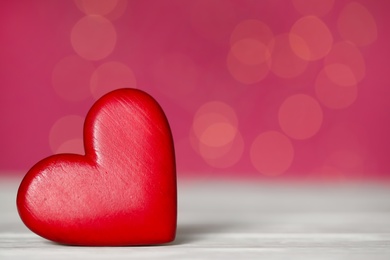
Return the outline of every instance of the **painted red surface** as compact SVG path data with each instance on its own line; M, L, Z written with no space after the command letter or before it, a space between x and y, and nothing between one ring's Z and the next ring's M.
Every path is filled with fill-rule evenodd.
M390 79L389 74L390 36L388 32L390 3L385 0L315 0L267 0L263 1L241 0L145 1L113 0L35 1L0 1L0 82L1 86L0 105L0 173L25 172L38 160L51 154L67 152L83 153L82 138L82 123L88 110L95 100L111 90L126 87L138 88L147 91L161 104L170 122L177 153L178 176L257 177L265 179L300 179L321 180L388 179L390 170L390 139L387 135L390 131Z
M153 98L141 91L132 89L120 89L105 95L95 103L87 115L84 130L86 156L73 154L54 155L39 162L29 171L22 182L18 192L17 203L19 213L23 221L30 229L43 237L63 244L80 245L103 245L107 246L134 245L147 245L171 242L175 238L177 205L175 159L171 132L164 113Z

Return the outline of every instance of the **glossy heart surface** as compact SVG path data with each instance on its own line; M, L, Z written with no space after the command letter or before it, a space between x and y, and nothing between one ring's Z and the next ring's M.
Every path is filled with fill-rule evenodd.
M27 227L40 236L58 243L73 245L100 246L150 245L172 242L175 238L177 214L177 195L175 158L172 134L166 116L156 101L149 95L142 91L134 89L119 89L105 95L92 106L85 120L84 127L84 139L85 155L69 154L54 155L40 161L28 171L19 188L17 198L17 206L20 217Z

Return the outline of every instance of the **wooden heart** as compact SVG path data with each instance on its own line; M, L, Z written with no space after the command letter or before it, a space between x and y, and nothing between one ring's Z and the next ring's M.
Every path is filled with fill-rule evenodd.
M54 155L39 162L31 168L24 178L18 190L17 205L20 216L27 227L40 236L59 243L74 245L105 246L140 245L148 245L166 243L174 240L176 231L177 205L176 171L173 141L168 122L161 108L153 98L144 92L134 89L119 89L105 95L94 104L87 115L84 126L84 139L85 155L67 154Z

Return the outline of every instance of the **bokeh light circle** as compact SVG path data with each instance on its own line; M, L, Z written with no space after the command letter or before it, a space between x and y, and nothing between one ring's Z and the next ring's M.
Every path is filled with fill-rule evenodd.
M353 104L357 97L357 88L356 84L346 86L344 85L340 85L339 82L346 82L351 83L350 79L340 78L342 77L337 75L329 77L329 73L332 70L324 68L319 74L315 82L315 92L318 99L322 104L329 108L334 109L340 109L345 108ZM344 75L341 76L344 77Z
M222 146L226 145L232 141L236 135L237 131L237 128L231 124L229 123L219 122L211 125L204 131L200 139L201 142L208 145L209 146L216 146L214 147Z
M232 54L242 63L248 65L257 65L268 61L271 55L270 51L266 45L259 41L252 38L245 38L234 43L231 49Z
M83 139L81 138L74 138L76 139L72 139L65 141L54 151L53 152L57 154L63 153L67 153L82 154L84 153L83 143Z
M248 56L247 54L243 55L238 53L238 55L233 53L232 48L229 52L226 61L228 70L234 79L241 83L248 84L252 84L260 81L264 79L268 74L270 70L268 62L261 62L261 60L269 60L268 55L268 50L260 47L260 49L263 53L260 52L260 60L258 59L248 58L245 63L239 60L237 57L238 56L244 61ZM246 64L249 62L255 64Z
M280 175L286 171L291 165L293 161L294 155L294 149L293 145L288 137L281 133L277 131L268 131L260 134L256 138L252 144L250 150L250 157L252 164L256 169L259 172L265 175L272 176Z
M117 37L115 28L113 24L107 19L101 16L95 15L87 15L79 20L72 29L71 34L71 43L74 50L77 54L84 58L88 60L99 60L104 58L108 56L113 51L116 44Z
M272 46L272 55L269 64L271 71L276 75L282 78L292 78L296 77L300 75L307 69L308 61L301 58L295 54L291 47L290 42L292 38L296 42L304 43L304 40L300 37L296 35L290 33L288 34L281 34L276 36L271 42L269 46ZM301 44L300 43L300 53L306 53L307 56L309 52L308 46Z
M333 37L328 27L322 20L315 16L305 16L295 22L290 31L290 41L291 47L295 54L301 58L305 60L317 60L322 58L328 54L332 46L333 42Z
M342 86L356 86L357 82L356 78L352 70L347 66L343 64L339 64L335 63L331 64L324 67L324 70L329 79L335 83L336 84Z
M229 167L235 164L242 156L244 144L243 139L237 127L237 117L234 110L228 104L218 101L211 101L201 106L195 115L190 133L190 137L191 143L195 151L202 157L205 162L214 167L221 168Z
M204 161L209 160L209 161L216 160L226 155L230 150L232 146L231 142L226 145L220 146L210 146L200 141L200 140L195 134L193 129L191 129L189 135L190 143L193 149Z
M213 124L220 123L227 123L231 124L235 128L237 128L238 120L235 112L232 107L227 104L223 102L217 101L212 101L204 104L198 109L194 116L193 125L192 127L197 138L200 139L204 131Z
M372 43L377 39L378 35L377 25L373 16L366 7L359 3L355 2L349 2L344 8L341 12L337 23L339 32L343 39L348 40L359 46L364 46L368 45Z
M353 43L346 41L335 43L329 53L325 58L324 61L325 66L336 64L342 64L348 67L353 73L358 83L365 77L366 69L365 62L363 56L358 48Z
M231 142L226 145L220 146L209 146L201 142L197 139L191 130L190 137L190 141L193 148L201 157L207 164L213 167L218 168L227 168L232 166L236 164L240 160L243 155L244 149L244 141L241 133L237 130L235 138Z
M206 128L202 133L199 139L203 144L214 147L224 146L228 144L233 140L237 133L237 129L235 126L230 123L224 122L216 122L218 123L213 123Z
M132 70L126 65L122 63L114 61L104 63L97 68L93 73L90 79L90 87L93 97L96 99L100 98L103 95L115 89L124 88L136 88L136 79L134 74Z
M242 157L244 150L244 141L241 133L237 130L236 136L229 145L216 147L211 147L207 146L202 143L199 144L199 150L205 162L211 166L217 168L226 168L231 167L237 163ZM215 154L219 154L219 156L215 156Z
M53 125L50 130L49 135L49 141L50 147L53 153L69 153L84 154L83 139L83 130L84 118L80 116L76 115L68 115L58 119Z
M335 0L292 0L292 2L297 11L304 15L312 15L321 16L319 17L326 15L332 8L334 4Z
M127 9L128 4L128 0L118 0L117 4L113 11L104 16L112 21L113 21L123 16L125 13Z
M54 89L59 96L65 100L70 101L80 101L90 96L90 92L88 87L90 79L92 74L95 69L94 65L89 61L83 59L76 55L72 55L64 58L59 61L55 66L52 73L52 84Z
M284 133L290 137L296 139L307 139L313 136L320 130L323 120L323 114L322 109L320 105L317 100L308 95L302 94L295 94L285 99L281 106L280 105L278 116L279 124Z

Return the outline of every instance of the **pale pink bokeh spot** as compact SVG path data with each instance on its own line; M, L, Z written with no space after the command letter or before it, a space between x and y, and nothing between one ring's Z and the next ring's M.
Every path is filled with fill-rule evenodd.
M294 149L293 145L288 137L281 133L277 131L267 131L258 135L251 145L250 150L250 157L252 164L257 171L262 174L269 176L276 176L282 174L288 170L292 163L294 158Z
M49 137L49 141L52 152L57 153L75 153L82 154L84 153L83 142L83 131L84 119L82 116L74 115L68 115L60 118L53 124L50 130Z
M268 45L274 36L272 31L268 25L263 22L259 20L253 19L247 19L249 20L244 20L237 24L231 34L230 40L230 44L233 46L236 42L245 39L252 39L262 43Z
M378 35L377 25L376 24L375 19L367 8L363 5L357 2L351 2L346 5L341 12L338 19L338 29L341 35L344 39L352 42L359 46L364 46L368 45L372 43L377 39Z
M328 27L322 20L315 16L305 16L295 22L290 31L290 42L292 49L296 55L305 60L317 60L322 58L326 56L329 52L332 46L333 42L333 37Z
M71 34L71 43L73 48L76 53L85 59L90 60L100 60L108 56L114 49L116 44L117 38L116 30L113 24L107 19L102 16L96 15L87 15L79 20L72 29Z
M288 33L282 33L284 34L277 35L274 39L270 44L272 48L272 55L269 64L271 71L277 76L283 78L293 78L298 76L302 74L306 69L308 65L308 61L303 59L296 55L290 44L292 38L294 42L299 42L304 43L304 40L300 37L294 34ZM308 47L301 44L300 47L304 48L299 51L301 53L306 53L305 56L308 55L309 51Z
M357 82L356 78L352 70L347 66L343 64L333 63L335 64L331 64L324 67L324 70L329 79L335 83L341 86L354 86L358 83Z
M353 104L357 98L358 92L357 83L353 84L352 78L347 78L345 77L347 74L340 76L332 72L333 68L328 69L324 68L318 75L315 82L315 90L316 96L322 104L329 108L334 109L341 109L346 108ZM346 87L345 84L349 84Z
M304 94L295 94L285 99L281 105L279 109L278 116L279 124L281 128L285 134L292 138L301 140L310 138L316 134L321 128L323 121L323 112L321 107L317 100L308 95Z
M226 60L228 70L234 79L241 83L247 84L251 84L259 82L264 79L265 79L268 74L270 70L267 62L252 65L246 64L242 62L235 56L231 50L227 57L227 62ZM267 59L266 57L268 50L264 49L265 51L262 59Z
M226 168L235 164L242 156L244 145L243 139L237 128L237 117L234 110L228 105L219 101L213 101L205 104L200 107L194 117L192 128L189 136L194 150L203 158L205 162L214 167L219 168Z
M114 61L104 63L97 68L93 73L90 79L90 89L93 97L96 99L100 98L103 95L115 89L124 88L136 88L137 85L135 76L132 70L126 65L120 62Z
M327 65L338 64L342 64L348 67L353 73L358 83L365 77L366 73L366 67L364 58L360 50L357 46L352 43L348 41L342 41L334 44L331 50L324 60L324 64Z

